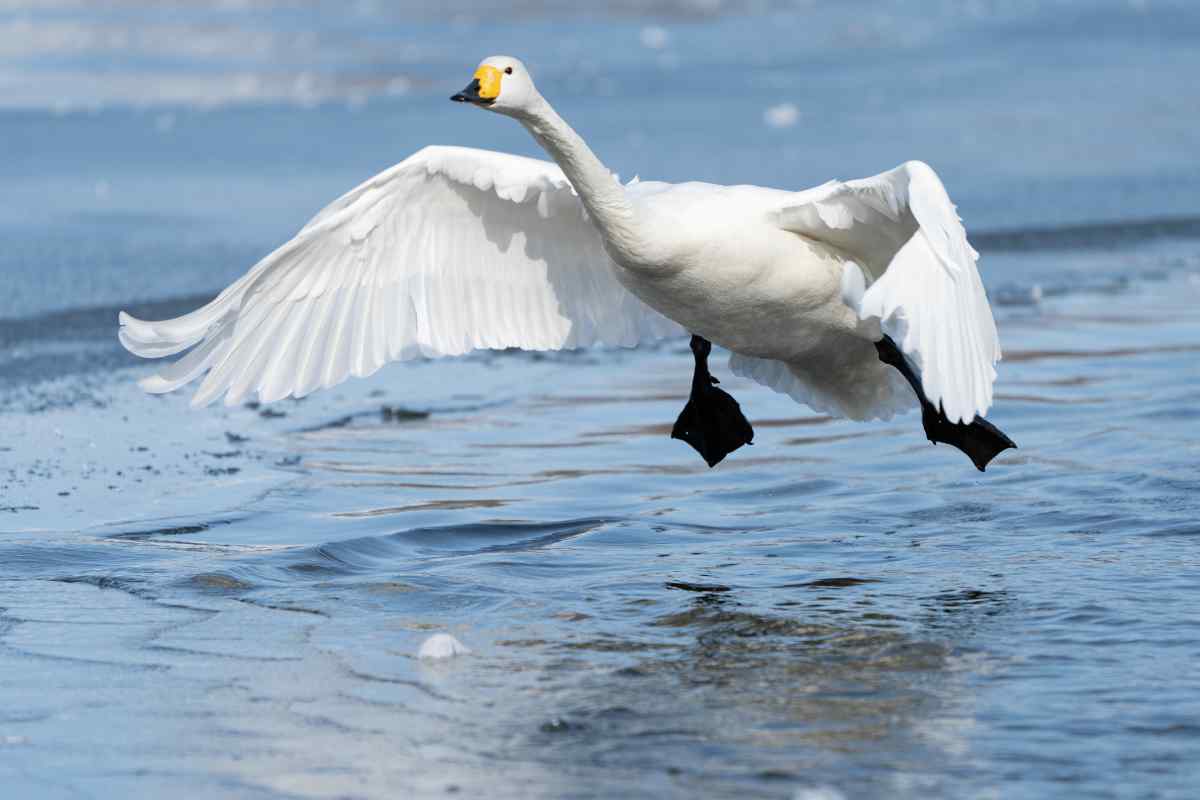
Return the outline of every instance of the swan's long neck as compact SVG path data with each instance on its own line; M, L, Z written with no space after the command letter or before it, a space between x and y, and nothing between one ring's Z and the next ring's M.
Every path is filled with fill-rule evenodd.
M582 139L542 97L530 112L520 117L520 121L560 167L578 194L591 219L600 231L612 253L621 261L635 262L641 227L625 189Z

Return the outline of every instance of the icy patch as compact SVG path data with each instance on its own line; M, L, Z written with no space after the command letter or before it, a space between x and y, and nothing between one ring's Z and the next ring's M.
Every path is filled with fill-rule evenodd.
M266 420L248 406L190 414L185 393L160 397L145 395L133 381L142 370L120 370L110 375L72 376L0 392L0 453L0 530L75 530L134 520L170 518L238 507L294 476L273 466L286 452L277 435L289 421Z
M796 105L789 103L782 103L768 108L764 111L763 116L764 123L770 128L786 128L794 126L800 118L800 112Z
M470 650L452 635L443 633L438 633L429 637L421 646L418 652L418 658L432 660L446 659L469 654Z
M825 786L807 787L798 789L794 796L794 800L846 800L846 796L841 792L833 787Z

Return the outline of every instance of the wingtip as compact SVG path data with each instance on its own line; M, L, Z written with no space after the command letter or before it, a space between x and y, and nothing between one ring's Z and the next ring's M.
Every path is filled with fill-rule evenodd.
M189 401L189 407L193 409L198 409L207 407L213 402L213 398L207 398L202 395L201 391L197 391L191 398Z
M134 317L127 312L123 310L118 313L118 329L121 334L131 340L141 344L150 344L155 342L159 337L151 324Z

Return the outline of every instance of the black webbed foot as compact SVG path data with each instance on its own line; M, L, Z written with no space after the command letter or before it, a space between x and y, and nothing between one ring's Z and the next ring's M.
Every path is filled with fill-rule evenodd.
M708 372L707 359L711 349L711 342L694 334L690 345L696 360L690 397L674 426L671 437L685 441L697 450L711 468L744 444L752 444L753 428L743 415L737 402L731 395L715 386L719 381Z
M942 442L958 448L970 458L979 471L984 471L988 463L1003 450L1018 447L1009 437L987 420L977 415L971 423L952 423L941 409L932 405L926 397L920 380L890 336L884 335L880 341L875 343L880 360L896 368L913 388L922 405L922 422L926 435L932 443Z

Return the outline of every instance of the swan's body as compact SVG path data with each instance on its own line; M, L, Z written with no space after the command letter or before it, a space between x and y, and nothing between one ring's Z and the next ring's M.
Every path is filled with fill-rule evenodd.
M938 178L928 166L913 161L875 177L847 183L832 182L803 192L698 183L618 182L536 91L519 61L498 56L484 61L467 93L455 96L518 118L558 164L469 148L428 147L344 195L208 305L175 321L143 322L122 313L120 339L131 352L154 358L195 349L142 384L150 392L170 391L206 373L193 403L236 402L255 394L266 403L372 373L390 360L458 354L477 348L560 349L601 343L624 346L690 331L732 351L731 368L817 409L858 419L885 417L918 404L900 372L881 362L875 344L888 333L916 368L929 400L953 423L968 423L990 407L999 348L994 324L965 234Z
M664 257L649 268L631 265L617 273L622 283L645 303L688 330L731 350L733 372L753 377L817 409L859 419L891 415L894 411L917 405L911 391L877 358L870 337L861 335L858 315L843 301L841 293L846 255L820 241L779 227L777 215L797 194L751 186L728 187L693 183L664 188L634 205L637 212L667 231ZM766 374L762 360L780 364L778 374Z

